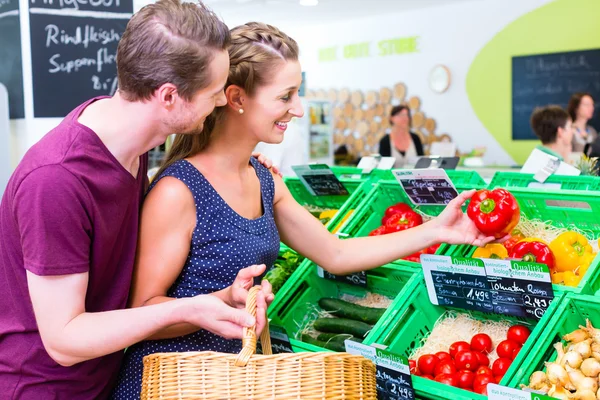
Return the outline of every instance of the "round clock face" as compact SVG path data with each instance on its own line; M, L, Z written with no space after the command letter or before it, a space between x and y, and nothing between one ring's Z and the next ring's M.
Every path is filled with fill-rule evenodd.
M448 88L450 84L450 72L447 67L442 65L438 65L433 68L430 74L429 80L430 86L433 91L437 93L441 93L445 92Z

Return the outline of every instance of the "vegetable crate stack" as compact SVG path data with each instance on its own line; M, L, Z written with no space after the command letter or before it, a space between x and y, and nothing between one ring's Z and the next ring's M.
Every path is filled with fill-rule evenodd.
M361 180L343 179L340 180L350 195L341 195L313 196L306 188L299 178L291 177L285 177L284 181L295 200L310 212L325 225L330 232L336 233L350 217L358 205L365 196L370 184L366 181Z
M548 323L535 342L530 342L525 345L523 350L527 353L527 358L520 366L512 378L509 386L517 388L524 388L537 391L559 399L566 399L593 400L599 398L600 350L600 331L594 327L594 323L600 327L600 299L593 296L568 293L562 300Z
M550 268L554 293L563 291L586 294L592 294L600 290L600 256L598 252L598 239L600 235L600 191L581 191L545 190L525 188L511 188L510 192L516 200L520 209L520 218L517 226L509 230L510 238L502 244L491 244L483 248L465 245L451 246L446 255L457 257L515 259L546 264ZM474 218L504 220L512 218L515 211L499 205L502 199L490 197L490 201L481 204L479 209L468 210ZM488 192L491 197L496 193L507 193L503 188Z
M526 174L515 172L496 172L493 177L488 187L489 189L499 188L506 188L521 187L557 189L566 190L589 190L596 191L600 190L600 177L594 176L570 176L552 175L548 177L546 181L542 184L535 180L533 174Z
M295 352L304 351L345 351L344 340L349 339L361 342L376 334L380 328L386 326L396 315L397 305L406 294L404 289L416 280L422 280L422 272L408 263L392 263L366 272L366 286L360 286L353 283L351 277L343 282L332 277L321 277L316 264L310 262L301 266L292 276L278 293L267 312L272 324L284 328L289 337L292 348Z
M463 400L486 399L487 383L496 383L506 386L525 359L536 340L544 330L545 326L556 309L564 293L558 294L540 321L516 317L473 311L464 311L432 304L429 299L426 285L423 279L413 281L412 286L404 289L407 294L398 308L395 319L376 335L369 337L366 343L408 358L411 371L413 387L418 398Z
M378 181L371 189L342 229L342 233L351 237L359 237L380 235L412 228L440 214L444 210L445 205L428 205L416 206L411 203L408 196L397 181ZM412 255L406 256L405 261L419 262L420 254L444 254L450 246L442 244L423 249ZM473 185L467 184L463 186L456 185L456 189L460 192L472 189Z

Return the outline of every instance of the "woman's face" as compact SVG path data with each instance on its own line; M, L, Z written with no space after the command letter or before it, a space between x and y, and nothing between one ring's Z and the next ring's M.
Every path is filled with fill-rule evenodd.
M403 109L403 110L392 117L391 118L392 123L394 126L398 126L403 128L407 128L409 124L410 121L407 109Z
M580 103L579 107L577 111L577 116L581 118L586 118L584 119L589 120L593 117L594 111L594 103L593 99L589 96L583 96Z
M246 97L243 107L248 129L258 141L273 144L282 143L288 124L293 117L302 117L304 113L298 92L302 80L300 63L296 61L282 61L274 68L274 72L270 83L257 88L255 94L251 97Z

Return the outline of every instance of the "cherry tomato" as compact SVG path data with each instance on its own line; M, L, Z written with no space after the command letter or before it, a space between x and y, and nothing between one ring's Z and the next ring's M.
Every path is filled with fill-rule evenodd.
M493 372L492 371L489 367L485 366L481 366L475 371L476 375L486 375L493 376Z
M452 358L449 353L445 352L437 352L439 353L435 353L435 354L440 360L441 361L452 361Z
M439 363L440 361L438 357L431 354L427 354L422 356L418 360L418 370L424 375L433 375L435 368Z
M526 342L530 334L530 330L526 327L522 325L515 325L510 327L507 333L507 339L513 341L522 345Z
M456 387L458 383L457 377L453 374L440 374L435 377L435 381L448 385Z
M466 370L465 370L458 372L456 375L458 383L458 387L465 389L472 389L474 381L474 380L476 376L472 371Z
M519 348L515 348L512 354L511 359L514 360L516 358L520 351L522 347L522 346L517 347Z
M473 388L474 392L487 396L487 384L490 383L494 383L494 379L493 376L485 374L481 374L477 375L477 373L475 379L473 383Z
M492 372L495 377L501 376L500 377L504 376L504 375L510 366L512 362L512 360L507 358L497 358L499 359L495 360L492 366Z
M412 374L416 374L417 370L417 365L415 360L412 360L410 359L408 360L409 364L410 373Z
M383 235L387 233L385 225L380 227L370 232L368 236L378 236Z
M500 383L503 378L503 376L497 376L499 377L494 377L494 381L496 384L500 384Z
M474 352L477 357L480 366L484 366L488 367L489 365L489 358L484 354L478 351L474 351Z
M505 340L501 342L497 345L496 351L497 353L500 358L506 358L510 359L512 357L514 350L520 347L518 343L511 340Z
M457 353L461 351L466 351L470 350L470 346L469 343L463 341L459 341L452 344L449 349L449 352L452 357L455 358Z
M431 375L423 375L420 377L427 379L434 380L434 377Z
M439 376L437 375L448 374L454 374L458 371L453 361L442 361L435 367L434 376Z
M492 340L491 340L490 336L484 333L480 333L475 335L471 340L470 347L472 350L479 351L485 354L487 354L491 352L493 348Z
M456 367L460 370L465 370L476 371L479 366L480 366L478 358L474 351L462 351L457 353L455 357L455 361Z

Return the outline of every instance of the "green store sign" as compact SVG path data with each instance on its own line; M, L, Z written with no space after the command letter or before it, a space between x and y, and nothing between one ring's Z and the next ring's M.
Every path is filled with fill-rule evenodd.
M364 42L349 44L341 46L332 46L319 49L319 62L330 62L348 59L356 59L372 57L383 57L396 55L400 55L419 52L419 36L413 36L411 37L405 37L382 40L377 42Z

